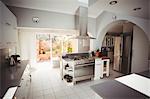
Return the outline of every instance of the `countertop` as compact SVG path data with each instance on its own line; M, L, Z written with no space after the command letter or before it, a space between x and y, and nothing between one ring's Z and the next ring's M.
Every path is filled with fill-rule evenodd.
M73 59L67 58L63 58L63 60L68 61L66 62L73 61L75 60Z
M131 74L117 78L115 80L133 89L138 91L138 92L147 95L145 96L149 96L150 99L150 86L149 88L150 84L150 79L140 75L136 74L132 73L134 74Z
M0 82L1 80L1 86L0 90L1 94L0 92L0 97L2 97L5 93L9 87L19 86L22 76L26 67L28 63L28 60L25 60L21 61L19 64L18 62L15 66L11 66L7 63L2 65L4 66L1 67L1 77Z
M92 89L99 95L104 99L149 99L149 97L129 87L115 80L109 80L111 81L107 81L103 83L92 86Z
M97 57L90 57L88 58L84 58L87 59L103 59L101 60L107 59L111 59L107 57L99 57L101 58ZM72 58L63 58L63 60L68 61L76 61Z

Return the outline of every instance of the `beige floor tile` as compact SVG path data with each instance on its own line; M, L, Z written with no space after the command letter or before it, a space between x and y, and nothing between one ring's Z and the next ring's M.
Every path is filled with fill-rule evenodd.
M110 77L94 81L89 80L77 83L75 86L66 86L66 84L62 81L60 77L60 73L59 68L54 68L56 69L51 68L51 67L50 63L46 62L42 63L41 63L34 65L36 66L32 66L32 79L30 83L27 76L24 76L25 81L24 79L21 83L21 86L16 93L17 99L54 99L101 99L101 97L96 94L90 87L91 86L95 84L101 83L107 80L113 79L116 77L122 75L118 73L111 70Z

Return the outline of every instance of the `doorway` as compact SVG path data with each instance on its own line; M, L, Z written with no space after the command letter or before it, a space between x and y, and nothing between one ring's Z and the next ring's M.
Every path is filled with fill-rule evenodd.
M74 39L70 39L71 37L72 36L62 35L57 35L49 33L37 33L36 36L36 61L39 62L48 62L46 61L50 62L54 65L58 65L59 62L62 54L65 53L71 53L76 51L77 47L77 46ZM58 64L55 64L56 63Z
M107 27L106 27L107 29L106 34L102 43L102 49L101 47L102 55L104 51L105 56L109 57L110 58L111 66L111 67L113 71L117 71L117 72L125 74L129 74L131 73L132 57L132 50L133 46L132 48L133 42L133 32L135 24L132 23L124 20L119 20L121 21L117 21L112 23Z
M50 61L51 57L51 48L50 39L50 35L48 34L43 34L45 33L41 34L36 34L36 53L37 55L36 60L37 62Z
M137 25L131 22L124 20L119 20L109 24L103 31L105 34L105 36L103 40L101 48L102 54L104 51L104 55L105 55L110 58L111 64L112 65L110 65L113 71L117 71L122 73L124 74L137 73L142 72L148 70L149 51L149 41L147 36L143 29L141 28Z
M101 50L103 55L108 57L110 58L111 66L112 64L112 69L118 72L125 74L130 74L131 72L131 67L132 51L132 33L116 33L110 32L112 33L108 32L110 33L106 33L102 46L102 49Z

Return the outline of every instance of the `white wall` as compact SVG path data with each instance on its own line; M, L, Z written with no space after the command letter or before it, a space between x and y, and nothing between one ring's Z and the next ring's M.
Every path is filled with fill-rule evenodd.
M88 28L89 36L96 38L97 34L96 33L96 19L94 18L88 18ZM90 41L90 51L92 51L96 49L96 46L95 41L96 40L92 39Z
M11 11L15 14L18 20L18 27L24 27L41 28L47 28L56 29L54 28L59 29L75 29L75 17L74 15L70 15L66 14L58 13L46 11L37 10L22 8L13 7L9 7ZM88 32L91 37L95 37L96 39L96 19L92 18L88 18ZM33 17L35 16L39 17L40 21L38 24L33 23L32 21L32 17ZM95 45L92 39L90 42L90 49L93 50L94 50L93 44L94 45ZM81 44L80 46L82 46Z
M97 34L96 33L96 19L94 18L88 18L88 29L89 35L96 38Z
M75 16L73 15L66 14L53 12L47 11L38 10L32 9L23 8L13 7L9 7L12 12L16 15L18 24L18 27L24 27L41 28L46 28L67 29L75 29ZM88 18L88 29L89 35L94 36L92 37L96 37L96 19L92 18ZM33 23L32 21L32 17L36 17L35 16L39 17L40 21L38 24Z
M26 32L19 30L19 43L20 51L19 52L22 60L30 60L31 65L35 63L36 61L36 34L33 32Z
M96 48L101 48L102 42L105 35L109 27L108 26L108 25L117 20L127 20L137 25L143 29L143 30L149 38L150 40L150 33L148 32L149 30L148 24L148 20L140 18L129 16L122 15L109 12L104 11L101 15L97 17L96 22L96 28L97 38L95 44L96 44Z
M132 59L133 57L132 66L133 64L132 72L136 72L143 71L148 69L148 47L149 43L148 38L150 39L150 34L148 25L148 23L149 25L148 20L143 19L130 16L125 16L119 15L112 13L108 12L104 12L97 18L96 25L97 23L97 28L96 30L97 34L97 38L95 43L97 44L97 48L101 48L102 42L106 33L107 33L108 29L114 25L112 23L119 20L128 20L128 21L133 23L140 27L143 30L135 29L134 32L134 38L133 51L133 55ZM132 31L132 29L133 25L131 24L129 25L124 25L123 31L125 32ZM114 19L114 16L116 16L116 19ZM143 54L143 49L145 49L144 52ZM131 27L131 28L128 27L132 26Z
M37 29L32 29L20 28L19 31L19 42L18 51L17 51L20 56L21 54L21 59L24 60L30 60L31 65L32 64L35 64L36 62L36 34L39 33L50 33L52 35L56 35L57 32L59 36L60 35L62 36L66 35L70 35L74 33L76 31L71 31L67 30L69 31L61 30L55 30L51 29L53 30ZM80 52L80 53L84 52L88 52L89 50L89 41L85 41L85 43L83 40L79 40L75 39L77 41L73 43L76 44L73 46L77 49L74 50L74 53ZM80 44L77 44L78 43Z
M111 26L111 23L117 20L128 20L128 21L133 23L139 26L144 32L142 32L143 34L139 33L141 34L138 35L142 34L141 35L141 36L147 34L146 35L146 37L148 37L150 41L150 24L148 20L140 18L129 16L121 15L109 12L104 11L101 15L97 17L96 21L96 25L97 29L96 27L97 39L95 41L96 47L94 48L101 48L104 37L106 33ZM142 71L147 69L148 67L146 66L148 66L146 61L149 59L147 59L148 51L147 51L142 55L141 54L143 53L139 48L139 51L138 48L140 47L136 46L135 44L136 44L138 43L134 43L134 46L134 50L137 50L137 51L134 51L133 59L133 65L132 63L133 67L132 72L138 72L138 70L141 70ZM145 48L147 50L147 48L149 44L149 42L146 43L143 39L143 42L142 39L141 42L139 44L143 45L143 48ZM140 52L140 54L139 53L135 54L136 52ZM136 68L136 64L137 66L139 68ZM148 44L144 46L145 45L142 44ZM143 57L138 57L141 55L141 56ZM140 36L137 35L139 38ZM138 41L136 42L139 42L140 40ZM137 39L133 39L136 40L137 40ZM136 36L134 37L136 38ZM114 17L115 16L117 17ZM147 56L144 56L145 55ZM144 64L141 64L142 63ZM142 66L144 67L141 67ZM141 46L140 49L141 47L142 48Z
M146 71L144 70L148 70L148 62L149 46L148 47L149 43L148 39L143 30L136 26L134 26L133 29L133 45L132 54L133 52L132 57L132 66L131 71L132 73Z
M20 28L19 31L19 43L17 52L21 55L21 59L26 60L30 60L31 65L32 64L36 63L36 34L39 33L51 33L51 35L62 35L62 36L66 35L70 35L75 33L77 31L67 30L59 30L55 29L57 30L51 29L46 29L30 28Z
M49 28L65 29L74 29L74 16L72 15L65 14L52 12L39 10L29 9L25 8L9 7L11 11L15 14L18 20L18 27L28 27ZM39 17L40 21L38 24L32 22L32 17Z

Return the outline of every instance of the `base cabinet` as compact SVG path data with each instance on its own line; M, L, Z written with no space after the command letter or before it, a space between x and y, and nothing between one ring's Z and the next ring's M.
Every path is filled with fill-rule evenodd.
M106 59L98 58L96 59L95 60L95 67L94 71L95 69L94 74L94 80L97 80L104 77L105 74L108 78L109 74L110 71L109 70L110 63L110 59Z

